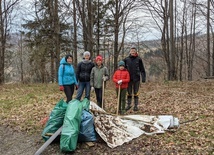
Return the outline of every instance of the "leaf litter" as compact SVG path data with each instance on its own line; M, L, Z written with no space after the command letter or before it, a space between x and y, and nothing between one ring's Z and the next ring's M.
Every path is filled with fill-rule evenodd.
M200 80L202 81L186 82L178 82L146 83L141 85L139 96L140 100L139 111L135 112L132 109L125 114L159 115L172 115L180 120L180 127L175 130L169 131L163 134L150 136L143 135L121 146L111 149L100 139L95 144L93 147L88 147L83 144L79 144L74 154L213 154L214 150L214 125L213 121L214 111L214 82L211 80ZM58 90L57 84L31 84L26 85L15 84L6 85L0 86L1 91L0 98L0 112L1 131L0 138L2 138L0 152L6 155L19 154L27 155L34 154L36 151L44 142L41 137L41 133L44 128L44 124L40 123L48 116L55 105L61 98L65 98L64 93ZM113 82L108 82L105 92L105 110L109 113L115 114L116 112L117 98ZM56 143L49 146L42 154L66 154L61 152L60 153L59 143ZM96 102L95 94L92 91L91 96L91 100ZM76 90L74 96L76 95Z

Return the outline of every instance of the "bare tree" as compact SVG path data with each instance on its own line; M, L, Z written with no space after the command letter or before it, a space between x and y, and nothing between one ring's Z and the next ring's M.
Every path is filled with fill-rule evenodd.
M92 57L93 57L93 47L94 43L93 32L93 27L95 23L94 20L94 14L95 8L93 4L93 1L89 0L76 0L77 4L77 7L81 21L82 25L83 39L84 48L85 52L86 50L90 52Z
M172 72L172 64L175 63L176 63L174 59L174 54L172 53L170 53L170 33L169 31L170 25L169 26L170 21L169 17L170 17L169 9L169 5L168 0L162 0L160 1L145 1L144 5L146 6L148 11L150 12L151 16L155 22L156 25L161 33L161 42L162 50L164 53L164 58L166 62L167 69L168 75L167 73L167 78L168 80L172 80L175 75L172 75L176 73L174 66ZM171 5L171 11L173 8ZM171 48L173 47L171 44ZM171 50L175 50L173 49L171 49ZM170 4L173 5L172 3ZM172 15L171 18L173 17ZM171 32L172 34L172 29Z
M73 0L73 28L74 26L73 35L73 41L74 55L74 63L75 69L77 66L77 21L76 16L77 18L76 12L77 14L76 9L76 0Z
M128 17L128 16L132 10L136 7L136 3L132 0L116 0L114 1L109 1L110 10L113 17L113 21L114 39L114 70L118 69L117 68L117 65L118 57L123 46L124 42L125 35L127 30L126 28L126 24ZM119 36L120 30L121 28L122 30L122 37L120 47L119 44L119 40L120 34Z
M11 20L11 15L13 12L14 7L18 4L19 0L1 0L0 7L0 84L3 84L4 82L4 74L5 64L4 66L5 60L5 52L7 41L8 35L9 37L8 31L9 33L9 27L8 25Z
M210 66L210 57L211 59L210 55L211 57L210 44L210 0L207 0L207 76L210 76L211 75Z

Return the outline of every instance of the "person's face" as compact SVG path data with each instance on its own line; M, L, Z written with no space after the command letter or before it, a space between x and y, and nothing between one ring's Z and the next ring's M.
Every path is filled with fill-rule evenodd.
M131 55L134 56L135 56L137 52L136 49L131 49L130 52Z
M89 60L90 58L90 56L89 55L85 55L84 59L85 57L85 60Z
M124 66L119 66L119 69L122 70L124 69Z
M102 61L98 59L96 62L98 66L101 66L102 62Z
M67 63L71 64L72 62L72 57L68 57L67 59Z

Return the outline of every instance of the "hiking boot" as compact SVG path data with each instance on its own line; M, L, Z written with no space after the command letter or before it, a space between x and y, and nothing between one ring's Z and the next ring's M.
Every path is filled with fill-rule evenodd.
M125 110L128 111L130 109L132 108L130 107L132 106L128 105Z
M134 111L138 111L139 110L137 106L134 106Z

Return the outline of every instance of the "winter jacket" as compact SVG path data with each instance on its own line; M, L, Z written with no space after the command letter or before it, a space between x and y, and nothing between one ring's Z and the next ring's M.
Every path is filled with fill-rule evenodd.
M128 86L128 84L130 80L130 75L127 69L124 68L123 70L117 69L119 70L116 70L113 76L113 82L115 82L116 86L116 88L119 88L119 86L117 82L120 80L122 80L121 89L127 88Z
M142 82L145 82L146 80L146 74L142 59L138 56L135 56L129 55L129 57L128 57L123 60L125 63L125 69L126 67L130 74L130 81L131 81L135 82L140 81L140 75L142 78Z
M66 62L65 58L62 58L60 62L60 65L58 71L58 84L61 85L69 85L73 84L77 85L78 84L76 78L75 69L74 71L73 65L70 64Z
M96 65L92 69L90 77L90 85L95 88L102 88L103 78L103 76L106 76L108 81L109 77L109 75L107 67L106 67L102 64L100 68Z
M77 70L77 80L80 82L89 82L90 80L90 75L91 71L94 66L94 62L93 64L90 60L88 61L83 60L82 62L78 63Z

